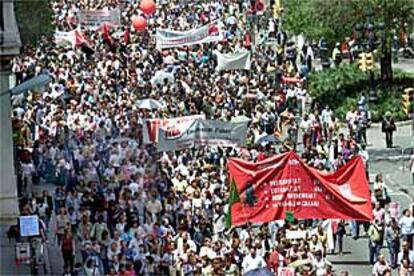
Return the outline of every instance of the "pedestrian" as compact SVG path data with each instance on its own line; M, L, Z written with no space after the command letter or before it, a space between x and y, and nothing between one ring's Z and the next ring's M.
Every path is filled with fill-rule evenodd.
M71 229L65 229L63 237L61 242L60 249L62 254L64 265L65 272L68 268L70 272L73 272L74 267L75 255L75 241L71 233Z
M400 229L399 229L397 221L393 217L390 222L387 225L385 231L384 238L386 242L389 253L389 257L390 259L389 263L391 268L394 269L397 267L397 257L399 252L400 246Z
M337 221L339 222L334 223L333 227L334 241L334 249L332 250L332 254L335 254L336 245L338 244L338 254L342 256L343 254L343 238L346 233L345 224L346 223L342 220Z
M60 247L62 240L64 234L68 227L70 228L70 220L65 208L63 207L61 207L59 213L56 217L55 226L55 233L57 238L57 242Z
M414 263L414 251L410 249L409 242L407 241L403 241L402 243L401 250L398 254L397 261L399 266L401 267L401 265L405 262L407 262L410 267L412 267Z
M393 146L393 134L397 129L394 120L391 115L391 112L387 111L382 121L382 127L381 125L382 131L384 134L385 132L386 143L386 147L388 148L392 148Z
M361 147L358 153L362 158L364 165L366 174L366 178L369 182L370 181L369 174L369 154L366 148L366 144L362 142Z
M391 276L391 269L385 258L385 256L381 254L382 255L379 255L378 259L374 265L372 272L372 275L375 276Z
M408 208L403 211L403 216L400 218L398 223L401 230L401 234L402 240L407 242L410 249L411 251L413 245L414 225L414 217L413 217L411 212Z
M248 253L243 259L242 268L242 270L244 274L257 269L260 268L262 268L266 266L266 262L265 261L262 257L257 254L256 249L254 246L250 249L249 255Z
M410 157L409 166L411 174L411 184L414 185L414 149L412 149L412 153Z
M381 237L383 229L379 222L376 219L375 221L371 223L367 233L369 238L368 242L369 248L369 261L371 265L374 265L376 260L377 260L380 252L381 246Z

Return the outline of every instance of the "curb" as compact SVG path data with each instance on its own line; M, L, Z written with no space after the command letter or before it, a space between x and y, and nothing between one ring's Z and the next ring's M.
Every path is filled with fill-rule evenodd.
M413 124L413 120L411 118L410 120L400 121L395 123L397 127L398 126L407 126ZM381 123L372 123L371 126L371 128L375 127L379 127Z

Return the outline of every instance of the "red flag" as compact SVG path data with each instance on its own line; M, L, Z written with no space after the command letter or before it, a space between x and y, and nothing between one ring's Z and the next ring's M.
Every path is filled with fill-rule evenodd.
M124 37L124 42L125 44L129 44L130 38L129 28L127 26L125 29L123 39Z
M372 208L369 188L362 159L358 157L354 158L336 172L329 174L323 173L306 165L293 151L284 154L271 157L259 162L254 163L240 159L230 159L228 163L229 179L234 181L241 201L231 204L231 225L241 225L247 222L258 223L284 219L286 212L292 212L295 218L302 219L314 218L319 219L352 219L366 221L372 220Z
M76 30L75 33L75 47L80 48L81 48L82 51L88 55L92 55L94 52L94 51L90 45L89 42L84 34L78 30Z
M251 41L250 34L245 34L244 39L244 46L246 47L250 47L251 45Z
M77 30L75 30L75 45L76 47L80 47L84 44L88 44L88 43L84 35L81 31Z
M102 35L105 42L109 45L113 44L112 43L112 38L110 34L110 27L108 23L104 23L102 27L102 33L103 33Z

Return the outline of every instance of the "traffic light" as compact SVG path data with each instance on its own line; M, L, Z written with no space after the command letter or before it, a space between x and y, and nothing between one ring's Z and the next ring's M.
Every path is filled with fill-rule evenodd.
M414 113L414 88L406 88L403 93L402 96L402 103L404 112L408 115Z
M372 71L373 70L375 65L374 56L372 52L368 52L370 53L366 53L365 56L366 64L366 68L368 71Z
M366 53L360 53L358 56L358 68L364 72L367 71L367 66Z
M275 18L279 18L281 15L283 11L283 7L281 5L281 0L275 0L275 1L272 8L273 8L273 17Z

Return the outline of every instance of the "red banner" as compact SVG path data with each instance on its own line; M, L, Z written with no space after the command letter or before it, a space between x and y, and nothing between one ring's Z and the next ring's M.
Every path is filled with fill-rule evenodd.
M231 205L231 225L240 225L248 222L257 223L283 219L287 211L292 212L295 218L302 219L314 218L319 219L353 219L367 221L372 220L372 206L369 188L362 159L357 156L336 172L329 174L323 173L306 165L294 151L280 155L274 156L259 162L254 163L240 159L232 159L228 160L229 182L235 185L238 200Z

